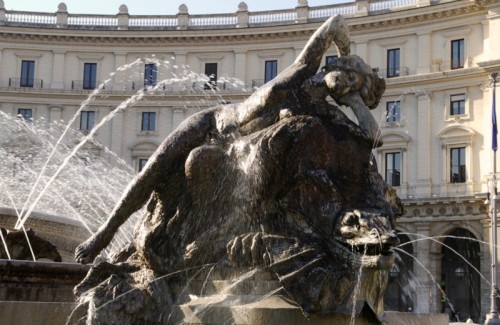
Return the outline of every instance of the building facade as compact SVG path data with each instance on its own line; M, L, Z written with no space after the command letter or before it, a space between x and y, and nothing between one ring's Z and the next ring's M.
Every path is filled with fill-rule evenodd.
M241 2L235 14L191 15L184 4L175 16L133 16L123 4L116 15L71 15L64 4L60 4L56 13L43 13L8 11L0 0L0 111L37 123L69 122L84 135L90 134L98 143L89 147L95 155L106 146L139 171L165 137L189 115L218 103L242 101L254 90L291 64L315 29L333 13L346 16L351 35L351 52L360 56L386 79L387 89L379 107L372 111L380 126L380 141L384 144L374 150L380 172L397 191L405 206L405 214L397 220L397 229L402 240L397 267L392 270L387 302L388 309L411 310L418 312L443 312L464 319L469 316L479 322L489 310L490 293L490 205L487 201L493 174L493 159L491 131L492 101L492 72L500 71L500 3L494 0L361 0L339 5L309 7L306 0L300 0L295 8L265 12L252 12ZM325 56L325 63L335 59L336 53L333 46Z

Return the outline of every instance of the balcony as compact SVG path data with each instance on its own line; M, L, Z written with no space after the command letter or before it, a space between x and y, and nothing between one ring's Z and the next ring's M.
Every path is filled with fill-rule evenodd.
M38 89L43 88L43 80L41 79L36 79L16 78L10 77L9 80L8 87L11 88L34 88Z
M99 87L101 83L102 82L98 81L94 82L94 83L83 80L72 80L71 83L71 89L74 90L92 90ZM103 90L105 89L104 84L102 88Z
M120 8L117 15L105 15L71 14L65 6L56 12L46 13L6 10L2 3L0 9L4 14L0 16L0 25L15 26L26 26L40 28L56 28L102 30L149 30L153 29L158 30L209 29L259 27L274 25L284 25L323 21L335 14L341 14L348 17L374 15L390 11L405 10L419 6L418 0L370 0L368 6L364 5L364 1L328 5L312 7L302 5L289 9L250 12L244 3L240 4L234 13L191 15L186 5L177 15L153 15L149 16L135 15L129 15L128 8ZM435 4L447 0L434 0Z
M409 74L409 68L407 67L399 67L397 68L382 69L376 68L374 69L378 74L380 77L387 78L392 78L404 76L408 76Z

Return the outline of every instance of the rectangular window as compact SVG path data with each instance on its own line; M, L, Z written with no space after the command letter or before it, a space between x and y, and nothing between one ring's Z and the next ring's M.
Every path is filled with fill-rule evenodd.
M20 86L23 87L33 87L34 85L34 77L35 61L31 61L23 60L21 64L21 73Z
M400 121L400 101L391 101L386 103L386 122L396 122Z
M264 82L266 83L271 80L275 78L277 74L277 60L267 60L269 61L265 61L265 77Z
M339 57L336 55L332 55L330 56L326 56L325 59L325 65L327 65L332 63Z
M387 183L391 186L400 186L401 174L401 152L393 152L391 153L386 153L386 161L385 178Z
M144 78L144 85L145 87L150 86L155 86L157 82L157 66L154 64L147 64L145 65Z
M457 94L455 95L451 95L450 98L450 106L451 110L450 115L461 115L465 114L465 94Z
M144 131L155 131L156 129L156 113L154 112L144 112L142 113L142 117L141 130Z
M29 122L33 121L32 120L33 113L32 109L26 108L22 108L18 109L18 117L23 120Z
M147 164L148 160L149 159L139 159L138 170L139 172L142 171L146 164Z
M93 128L95 121L95 111L82 111L81 113L80 126L80 130L90 130Z
M216 63L205 63L205 73L209 78L209 82L203 87L206 89L215 89L217 86L217 76L218 64Z
M393 77L398 77L400 74L400 50L399 48L397 49L391 49L387 51L387 76L388 78Z
M455 148L451 148L450 151L451 160L450 163L450 183L461 183L466 182L466 172L465 151L466 147L459 147Z
M460 40L455 40L451 41L451 69L456 69L463 68L464 66L465 59L464 52L464 39L458 39Z
M96 76L97 68L97 64L95 63L85 63L84 66L83 87L83 89L94 89L96 88L97 80Z

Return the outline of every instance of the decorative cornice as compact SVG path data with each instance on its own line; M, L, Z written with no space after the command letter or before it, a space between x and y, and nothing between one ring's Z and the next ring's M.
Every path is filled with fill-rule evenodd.
M46 28L37 28L6 26L0 26L0 38L5 42L23 43L27 42L45 44L49 43L62 44L84 44L97 46L111 44L119 46L136 47L152 44L184 45L189 43L202 45L235 44L241 44L257 42L263 43L286 39L291 40L306 40L322 22L313 22L304 24L284 25L272 25L264 27L234 28L211 30L213 29L181 30L177 31L167 30L106 30L106 36L100 36L104 33L88 30L79 30ZM378 31L425 26L431 23L438 23L455 20L459 18L472 17L480 14L487 15L485 4L492 0L485 0L475 3L459 1L436 5L360 17L347 18L351 35L362 35L368 30L372 33Z

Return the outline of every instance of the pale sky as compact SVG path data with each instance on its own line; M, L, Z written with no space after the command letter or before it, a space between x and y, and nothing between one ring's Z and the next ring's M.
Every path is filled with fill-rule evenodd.
M190 14L229 13L237 12L238 4L243 0L147 0L4 0L5 8L9 10L43 12L56 12L59 3L64 2L70 14L108 14L112 15L118 13L118 9L121 4L127 4L130 15L174 15L178 13L178 7L183 3L187 5ZM258 11L282 9L290 9L297 6L297 0L246 0L249 12ZM309 6L317 6L352 2L355 0L308 0Z

